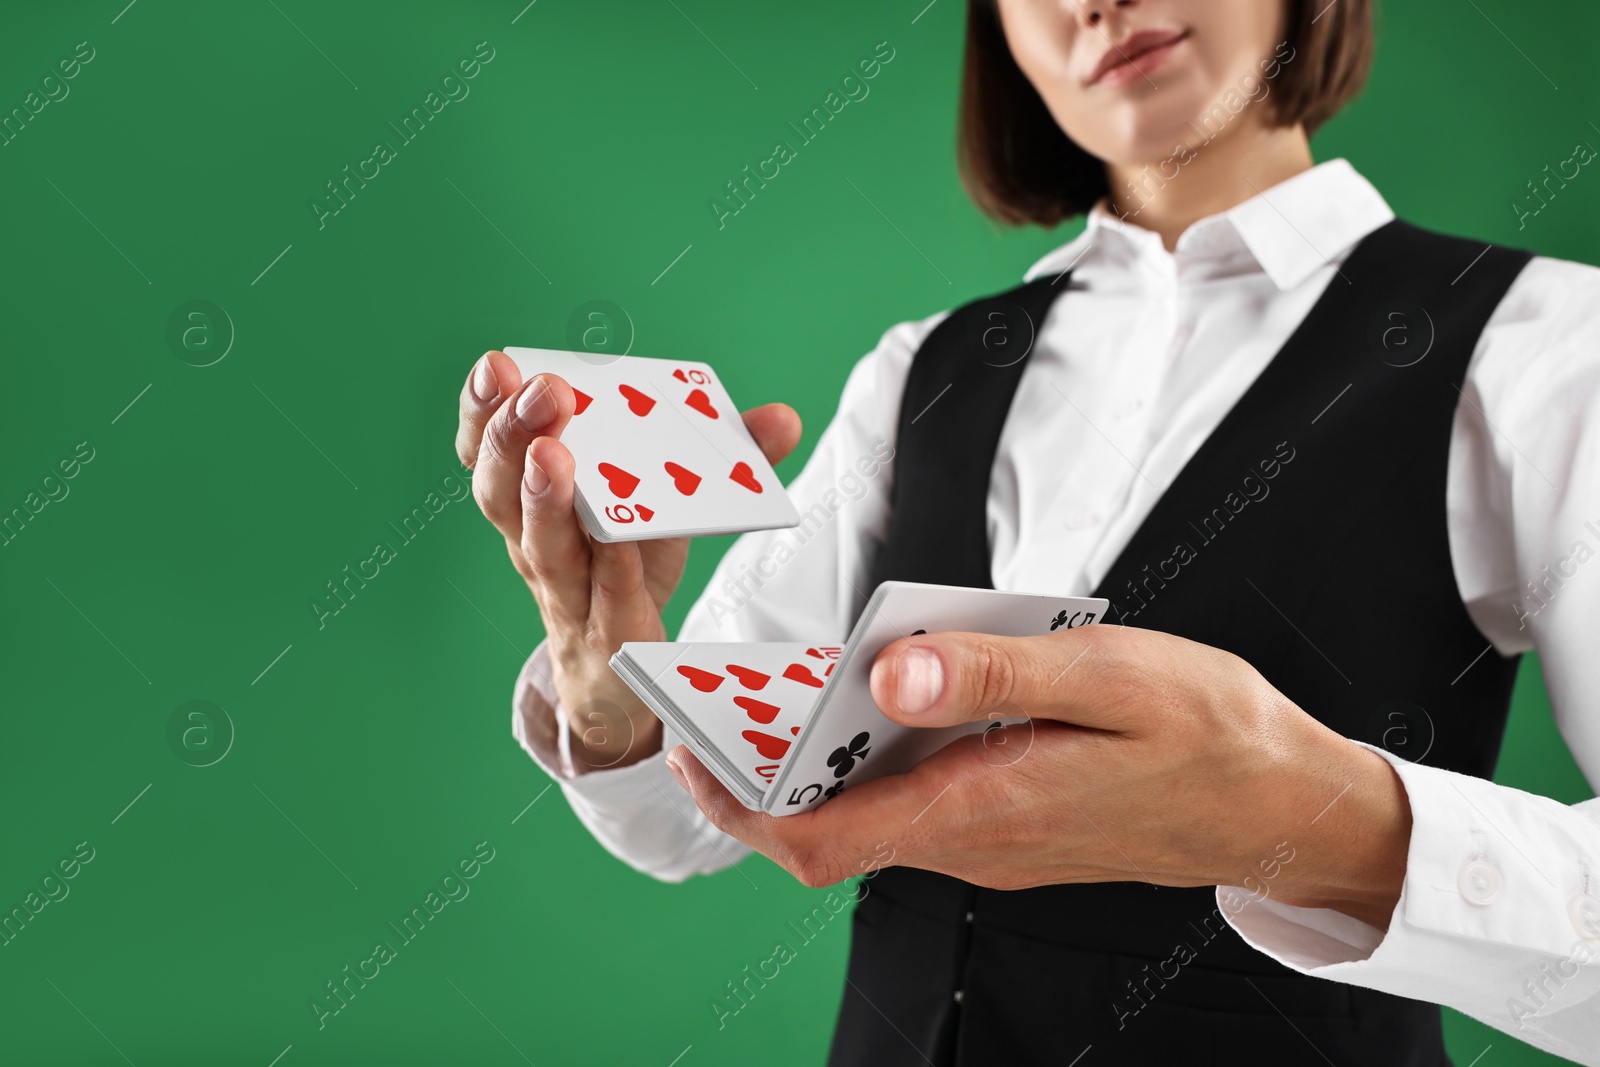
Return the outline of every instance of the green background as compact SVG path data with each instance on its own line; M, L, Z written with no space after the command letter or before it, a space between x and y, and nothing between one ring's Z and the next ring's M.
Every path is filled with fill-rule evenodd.
M566 346L568 317L587 300L624 308L640 354L709 360L744 404L788 400L807 422L790 477L829 417L848 369L888 326L1007 286L1071 230L1006 232L978 215L956 181L952 141L964 10L956 0L768 5L724 1L359 3L99 1L0 7L0 112L16 106L83 40L96 56L0 155L6 388L0 391L0 511L17 506L84 440L95 457L0 553L5 730L0 769L0 910L15 907L82 840L96 856L0 955L0 1061L68 1064L470 1063L815 1064L823 1060L842 983L848 928L835 922L720 1031L707 1004L821 899L763 859L676 887L653 882L605 854L509 736L511 681L542 632L532 601L470 499L452 502L322 629L309 603L453 473L457 392L474 359L490 346ZM1581 176L1520 233L1509 203L1580 140L1600 144L1593 62L1600 12L1593 3L1430 0L1387 7L1369 91L1316 139L1318 158L1348 156L1411 221L1576 260L1600 259L1600 177ZM721 231L706 203L883 40L896 53L853 105ZM470 888L320 1031L307 1002L378 940L481 840L496 851ZM496 50L469 88L320 230L309 204L347 163L353 166L481 40ZM1499 779L1571 802L1591 796L1554 729L1536 663L1524 668ZM202 369L180 359L167 340L168 318L193 299L221 305L236 334L225 358ZM168 744L168 719L191 699L219 704L237 733L222 760L192 767ZM1554 1062L1498 1032L1449 1015L1452 1055L1483 1067ZM728 541L697 542L673 627Z

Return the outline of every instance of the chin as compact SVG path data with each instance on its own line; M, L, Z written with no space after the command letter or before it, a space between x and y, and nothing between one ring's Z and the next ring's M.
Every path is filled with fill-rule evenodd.
M1115 165L1138 165L1167 157L1179 146L1191 146L1206 139L1196 130L1195 117L1204 114L1212 98L1200 90L1170 86L1141 100L1130 100L1113 110L1113 114L1102 113L1095 124L1098 128L1091 136L1078 139L1078 143L1098 158Z

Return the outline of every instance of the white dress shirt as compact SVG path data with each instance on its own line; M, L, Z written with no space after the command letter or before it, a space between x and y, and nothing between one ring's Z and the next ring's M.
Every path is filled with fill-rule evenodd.
M1187 229L1169 254L1156 235L1096 207L1083 234L1035 263L1027 279L1073 269L1077 287L1057 298L1038 335L999 442L986 507L996 588L1086 596L1094 589L1166 488L1300 323L1357 241L1394 217L1379 193L1345 161L1333 159ZM1387 933L1335 911L1290 907L1268 899L1221 909L1249 944L1296 970L1451 1007L1579 1062L1600 1064L1600 799L1573 806L1374 751L1391 761L1406 788L1414 819L1403 891ZM1600 269L1538 257L1522 272L1490 319L1473 355L1452 431L1447 487L1448 536L1457 589L1489 645L1503 655L1538 648L1558 726L1591 783L1600 781L1600 560L1600 428ZM833 517L803 544L792 530L745 534L730 548L683 624L679 641L843 640L866 598L872 554L886 532L893 463L864 478L856 462L894 445L901 394L913 354L943 314L894 326L848 376L836 414L789 491L802 512L820 503ZM657 758L574 777L541 644L518 678L512 730L535 761L559 782L578 817L607 849L637 869L669 882L735 864L749 849L711 826Z

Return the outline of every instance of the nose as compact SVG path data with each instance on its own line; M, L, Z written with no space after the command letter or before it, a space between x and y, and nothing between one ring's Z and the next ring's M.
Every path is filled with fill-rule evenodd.
M1137 6L1138 0L1069 0L1070 6L1075 10L1078 20L1083 27L1096 29L1102 28L1105 21L1112 13Z

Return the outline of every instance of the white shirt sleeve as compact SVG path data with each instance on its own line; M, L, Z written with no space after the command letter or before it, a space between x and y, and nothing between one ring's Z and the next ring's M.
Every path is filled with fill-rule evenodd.
M887 528L894 439L900 400L911 359L926 334L943 318L943 314L895 326L851 371L835 414L799 475L786 487L803 519L799 528L745 533L725 554L679 630L678 642L730 642L796 640L841 643L866 600L873 555ZM565 717L551 683L547 648L542 641L519 674L513 694L513 735L539 767L557 781L578 818L606 849L639 871L664 881L681 881L694 874L713 872L741 861L751 850L712 826L674 779L660 756L649 756L625 767L574 774ZM669 726L664 727L663 753L681 741Z
M1304 973L1446 1005L1532 1044L1585 1064L1600 1064L1600 799L1569 807L1548 798L1405 760L1373 747L1394 766L1407 792L1414 822L1401 897L1386 932L1335 911L1292 907L1265 898L1222 913L1252 946ZM1490 644L1502 655L1537 648L1558 727L1591 784L1600 780L1600 660L1593 645L1600 618L1600 269L1536 258L1513 285L1480 340L1457 413L1451 450L1448 501L1452 557L1464 602ZM1219 886L1219 903L1242 890Z

